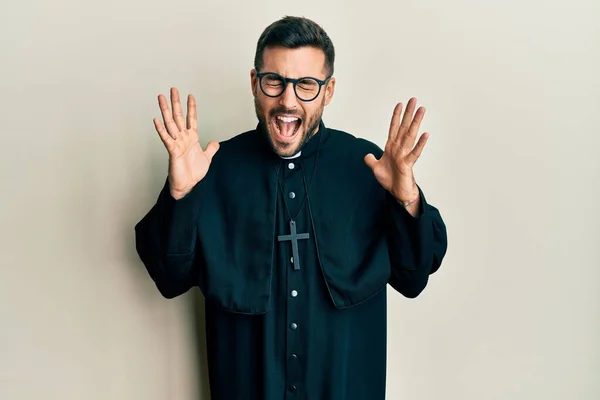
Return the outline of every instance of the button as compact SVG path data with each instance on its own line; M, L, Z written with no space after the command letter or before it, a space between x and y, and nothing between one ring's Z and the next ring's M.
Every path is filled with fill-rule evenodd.
M294 260L292 256L290 259L290 261L293 265Z
M291 358L294 360L297 360L298 358L299 357L295 354L291 354Z
M293 199L294 199L296 195L295 194L294 192L290 192L289 195L290 198Z
M291 296L293 297L297 297L298 293L296 290L292 290L291 292Z
M298 388L294 385L291 385L289 388L290 391L295 392L297 389Z
M295 168L295 167L294 163L289 163L288 166L289 169L291 170Z
M298 327L296 323L292 323L290 326L291 329L294 330L298 328L296 327Z

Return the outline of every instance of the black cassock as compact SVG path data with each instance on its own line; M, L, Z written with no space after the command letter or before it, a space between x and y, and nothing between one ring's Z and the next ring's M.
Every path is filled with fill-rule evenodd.
M427 284L429 276L439 268L447 248L446 227L437 209L427 203L422 191L420 214L414 218L378 183L362 159L369 152L380 158L382 150L371 142L321 124L320 129L296 158L282 159L272 151L260 127L222 142L206 176L185 198L174 202L165 184L156 204L135 227L137 252L161 294L170 299L198 285L206 300L206 330L211 398L215 400L271 400L294 399L325 400L380 400L385 398L386 370L386 284L410 299L420 294Z

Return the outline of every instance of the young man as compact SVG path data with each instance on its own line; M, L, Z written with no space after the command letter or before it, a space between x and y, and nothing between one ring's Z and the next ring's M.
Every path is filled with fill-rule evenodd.
M171 109L163 95L158 98L163 120L153 120L158 133L169 154L169 175L155 205L136 227L137 252L162 295L171 299L198 285L206 299L206 327L211 397L216 400L270 400L293 399L328 400L379 400L385 397L386 367L386 284L410 299L420 294L427 284L429 276L439 268L447 248L446 227L437 209L427 203L413 176L413 167L425 144L428 134L416 138L425 108L415 109L415 98L406 105L396 105L384 151L371 142L325 126L321 116L334 95L334 48L326 33L309 19L288 17L269 25L259 39L251 82L258 122L256 128L219 143L212 141L202 150L198 140L195 99L190 95L187 100L188 112L184 119L177 89L171 89Z

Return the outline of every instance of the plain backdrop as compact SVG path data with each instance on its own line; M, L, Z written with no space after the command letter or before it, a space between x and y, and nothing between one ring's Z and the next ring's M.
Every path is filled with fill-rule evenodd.
M153 127L152 118L160 115L156 97L173 86L197 98L201 142L226 139L256 125L249 80L256 42L264 27L287 14L311 17L328 31L336 47L337 94L325 113L325 124L384 145L394 104L414 96L428 109L421 129L432 135L416 168L416 176L430 202L439 207L448 227L449 249L443 266L420 297L411 301L389 291L388 398L402 400L594 400L600 398L600 233L598 148L600 144L600 3L596 0L544 1L523 0L389 1L159 1L3 0L0 10L1 259L0 300L0 398L4 400L64 399L83 400L179 400L208 399L201 297L197 288L175 300L162 299L134 252L133 227L154 203L167 173L167 154Z

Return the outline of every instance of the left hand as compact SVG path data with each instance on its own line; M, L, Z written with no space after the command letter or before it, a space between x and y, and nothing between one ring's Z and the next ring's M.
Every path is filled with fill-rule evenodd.
M365 156L364 161L372 170L378 182L398 200L404 204L411 202L417 198L419 193L413 172L413 167L420 155L429 137L429 133L423 133L415 145L418 131L425 112L425 107L419 107L414 114L417 98L411 98L408 103L401 122L400 118L403 107L402 103L396 104L390 125L388 139L382 156L378 161L372 153Z

